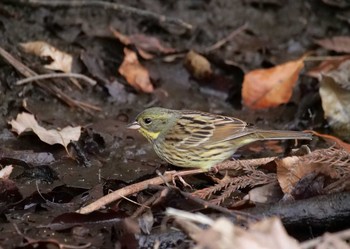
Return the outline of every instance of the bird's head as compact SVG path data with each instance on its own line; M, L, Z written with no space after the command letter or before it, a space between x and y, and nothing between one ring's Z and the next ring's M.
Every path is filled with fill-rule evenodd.
M136 129L151 142L155 140L164 132L166 132L170 125L175 121L177 116L177 112L172 110L167 109L158 107L154 107L147 109L137 115L134 122L128 125L128 129Z

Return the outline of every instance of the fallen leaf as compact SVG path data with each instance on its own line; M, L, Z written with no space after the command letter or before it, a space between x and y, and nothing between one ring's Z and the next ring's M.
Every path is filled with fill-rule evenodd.
M187 54L185 58L185 66L195 79L203 79L211 77L213 73L211 67L210 62L203 56L191 50Z
M110 29L114 35L119 41L125 45L129 45L131 44L135 45L140 55L145 59L150 59L154 58L152 53L157 53L159 52L165 54L172 53L176 52L176 50L172 48L164 47L161 43L157 38L149 36L142 34L135 34L128 36L125 35L121 33L117 30L112 27Z
M144 91L142 92L150 93L154 91L154 89L152 83L151 83L149 74L148 70L139 63L136 53L131 50L124 48L124 51L125 55L123 63L121 65L118 70L120 74L126 78L127 82L137 90Z
M131 43L135 45L138 49L141 49L146 51L152 53L160 52L164 54L173 53L177 51L175 49L163 46L159 40L160 39L154 38L156 37L147 36L143 34L132 34L134 35L130 35L130 39Z
M304 176L314 171L314 167L304 167L300 166L300 158L296 156L292 156L294 157L288 157L281 159L276 159L275 161L277 165L277 179L284 194L290 194L292 191L296 183Z
M319 90L322 102L322 106L329 124L337 135L346 140L350 140L350 79L350 61L344 61L337 69L330 72L322 76L320 88Z
M31 53L38 56L43 57L51 57L53 61L52 62L51 64L45 65L45 68L53 70L57 70L62 71L67 73L71 72L72 68L73 58L70 54L66 53L43 41L36 41L32 42L22 43L20 45L23 50L27 53Z
M235 227L231 221L226 218L218 218L212 225L208 230L203 230L199 232L192 235L194 241L196 241L198 246L194 248L206 248L210 249L221 248L225 249L232 248L234 242L235 234Z
M308 71L306 74L307 75L311 77L318 78L318 79L322 77L322 74L324 74L332 70L337 68L341 64L345 61L349 60L350 58L349 54L344 56L339 56L329 57L329 59L323 61L317 66Z
M304 68L304 57L297 60L292 61L267 69L260 69L254 70L246 74L244 80L242 90L242 96L244 104L248 107L254 109L261 109L275 107L281 104L286 103L289 101L292 95L294 87L298 79L300 71Z
M324 39L315 40L315 43L321 46L326 49L338 52L350 53L350 37L348 36L335 36L335 37Z
M323 149L312 151L311 153L301 156L293 156L280 159L275 159L275 163L277 164L277 179L283 192L288 195L296 197L319 194L323 191L325 175L327 178L327 184L329 184L331 179L334 180L343 178L349 174L349 158L350 154L346 151L342 149L328 148L330 149Z
M68 126L60 130L52 129L48 130L40 126L35 119L34 115L27 113L22 113L18 114L16 119L11 120L9 123L12 127L12 130L19 135L23 133L23 132L32 131L39 137L41 141L51 145L56 144L61 144L67 149L68 144L72 141L78 141L81 134L81 126L75 127Z
M272 218L262 219L264 220L251 224L248 229L248 230L240 233L236 232L236 243L230 248L249 249L267 249L265 248L274 249L301 249L301 248L297 240L289 236L280 219L281 218L273 217Z
M197 244L196 249L202 248L215 249L219 248L224 249L236 248L237 249L282 249L300 249L298 241L289 236L282 224L280 218L274 217L272 218L268 218L258 222L249 225L249 229L243 229L240 227L235 225L226 218L218 218L207 230L197 231L191 228L192 234L191 236Z
M0 179L8 179L11 173L12 173L13 167L12 165L8 165L6 166L0 170Z

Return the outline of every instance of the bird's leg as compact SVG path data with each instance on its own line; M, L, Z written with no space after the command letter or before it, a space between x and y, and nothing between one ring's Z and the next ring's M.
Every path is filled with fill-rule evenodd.
M170 171L163 173L166 174L172 174L172 180L174 185L176 186L175 179L176 181L176 176L184 186L187 187L187 186L191 188L191 187L182 177L184 176L197 174L204 173L203 169L191 169L193 170L176 171Z
M219 170L217 166L216 165L212 167L207 171L215 175L219 172Z

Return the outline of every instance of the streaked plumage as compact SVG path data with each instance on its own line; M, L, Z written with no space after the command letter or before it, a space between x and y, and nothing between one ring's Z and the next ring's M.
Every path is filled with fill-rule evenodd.
M182 167L199 168L208 169L217 164L229 158L238 148L255 141L261 140L302 139L311 139L311 135L306 133L294 131L262 130L247 127L247 123L241 120L236 118L195 111L183 110L171 110L157 107L153 107L145 110L138 115L135 122L129 125L129 128L136 129L152 143L155 151L159 157L174 165Z

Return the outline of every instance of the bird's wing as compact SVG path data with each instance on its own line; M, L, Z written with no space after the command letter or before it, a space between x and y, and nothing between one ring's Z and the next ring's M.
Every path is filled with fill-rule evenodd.
M239 119L231 117L219 116L218 118L214 120L215 128L214 132L208 143L216 143L231 140L242 136L246 134L247 134L247 123Z
M166 142L174 142L175 147L179 149L184 149L203 145L208 144L213 144L224 141L232 139L233 136L238 136L245 128L247 124L245 122L235 118L228 117L198 112L185 112L177 121L176 125L171 128L167 133L165 140L169 140Z

